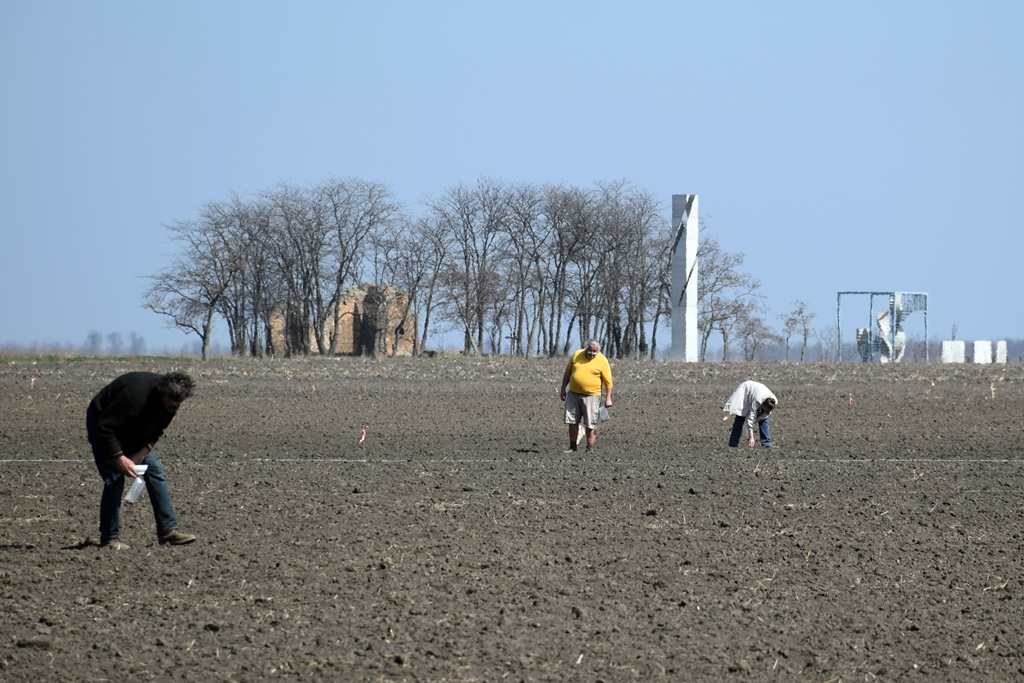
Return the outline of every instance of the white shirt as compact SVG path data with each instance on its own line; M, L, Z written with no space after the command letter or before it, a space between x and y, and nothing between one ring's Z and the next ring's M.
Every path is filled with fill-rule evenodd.
M730 397L723 409L730 414L745 417L747 429L752 433L759 422L767 418L768 414L760 414L760 408L765 399L770 398L777 400L776 396L763 384L752 380L748 380L740 384Z

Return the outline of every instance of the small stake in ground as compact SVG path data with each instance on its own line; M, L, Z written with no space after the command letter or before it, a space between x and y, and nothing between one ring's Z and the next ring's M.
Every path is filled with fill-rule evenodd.
M367 461L366 448L365 441L367 434L368 425L363 425L362 430L361 436L359 440L357 445L359 445L362 453L362 457L363 461Z
M852 395L852 393L850 393L849 396L849 404L851 405L855 405L855 401Z

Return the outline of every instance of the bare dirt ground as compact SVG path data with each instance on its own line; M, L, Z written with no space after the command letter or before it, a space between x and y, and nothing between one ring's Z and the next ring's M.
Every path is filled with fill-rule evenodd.
M199 386L159 444L182 529L200 536L192 546L159 547L147 499L124 507L122 536L130 550L95 547L100 483L83 429L86 405L105 382L128 370L170 371L172 363L15 363L0 367L0 681L265 680L282 678L342 681L1009 681L1024 678L1024 545L1022 532L1024 366L615 363L615 404L593 454L564 455L567 438L556 393L564 361L444 358L365 361L359 359L191 364ZM781 399L771 425L777 448L729 449L721 407L735 385L749 377L767 383ZM369 425L365 452L356 445L363 425Z

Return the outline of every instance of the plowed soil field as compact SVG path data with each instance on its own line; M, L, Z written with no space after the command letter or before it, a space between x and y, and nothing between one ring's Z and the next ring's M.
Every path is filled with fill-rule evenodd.
M93 394L123 371L180 369L171 362L14 363L0 366L0 681L260 681L281 679L339 681L1003 681L1024 679L1024 366L614 363L615 401L592 454L563 454L568 439L556 394L565 360L436 359L229 361L186 364L199 386L158 444L182 530L199 536L191 546L159 546L147 497L122 509L122 550L96 547L100 483L86 440L84 414ZM744 378L765 382L780 398L771 422L776 448L728 448L721 406Z

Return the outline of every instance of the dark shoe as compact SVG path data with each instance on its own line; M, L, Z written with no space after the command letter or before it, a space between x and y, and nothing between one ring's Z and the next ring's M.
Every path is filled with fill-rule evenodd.
M570 453L574 453L578 452L578 449L576 444L571 444L569 449L568 449L562 452L568 454Z
M127 544L122 542L117 538L113 538L107 540L100 543L100 548L105 548L109 547L115 550L126 550L131 547Z
M196 536L189 534L184 534L176 529L168 532L159 537L159 543L161 544L182 545L191 543L196 540Z
M585 453L589 454L592 452L594 445L592 444L587 444L585 449Z

